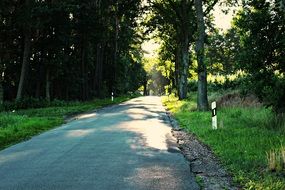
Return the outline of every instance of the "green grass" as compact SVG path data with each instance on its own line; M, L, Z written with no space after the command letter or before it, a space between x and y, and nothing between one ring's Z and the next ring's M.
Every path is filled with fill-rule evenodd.
M64 118L72 115L87 111L89 111L113 104L116 104L130 99L131 97L127 96L115 98L114 103L109 99L105 99L97 100L86 102L70 104L67 106L52 107L35 109L20 110L13 112L0 112L0 150L12 145L28 139L45 131L49 130L58 126L64 123Z
M243 186L244 189L277 189L275 190L285 189L285 171L274 172L268 171L267 154L271 150L276 150L285 145L285 134L283 130L274 126L274 122L271 122L275 117L270 109L262 108L242 108L242 107L218 109L218 120L219 130L212 130L211 125L211 112L200 112L196 111L196 101L193 95L192 100L180 101L173 97L169 98L166 97L163 99L164 103L173 114L178 121L181 127L182 127L197 135L200 140L204 143L207 144L220 159L222 163L233 175L235 182Z

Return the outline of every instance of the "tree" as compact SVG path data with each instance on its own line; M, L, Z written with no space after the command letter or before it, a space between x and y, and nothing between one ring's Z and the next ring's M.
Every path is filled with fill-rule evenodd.
M213 31L208 37L208 38L205 49L206 52L205 57L205 62L209 65L208 72L212 73L213 74L219 74L223 75L227 78L228 75L234 74L240 69L237 65L238 53L239 55L240 49L240 37L237 32L235 28L232 28L227 31L223 33L217 30Z
M193 36L195 28L194 14L193 5L193 1L183 0L172 0L162 1L156 0L158 1L152 1L150 2L153 13L153 17L150 19L149 24L153 27L150 29L155 30L157 27L159 37L163 40L172 39L175 43L175 48L173 53L175 56L175 78L178 95L179 99L186 99L188 90L187 88L188 84L189 54L190 43L193 41Z
M197 24L198 36L196 44L196 50L198 66L198 91L197 104L198 110L205 111L208 109L207 85L207 70L206 66L204 62L204 49L205 35L206 37L205 30L204 16L202 0L195 0L195 4L197 19Z
M234 21L235 26L240 36L240 52L238 58L238 64L239 68L245 71L249 75L250 83L248 87L255 92L256 95L269 106L273 106L277 112L284 112L285 108L284 97L285 99L285 90L284 92L285 85L284 78L281 76L285 74L285 54L284 50L285 46L285 16L284 11L280 6L280 1L276 0L271 2L265 0L257 1L250 0L250 1L243 2L243 9L238 14Z
M176 0L160 1L156 1L151 1L152 5L153 15L152 19L150 19L150 23L157 28L159 37L164 41L175 42L174 48L169 48L175 56L175 80L179 99L184 99L187 95L188 78L189 76L188 72L190 63L191 48L190 48L196 37L196 50L198 66L198 110L208 110L207 87L207 68L204 59L204 44L206 35L205 32L206 28L205 24L204 17L208 15L218 1L216 0L208 0L203 4L202 0ZM207 8L203 12L203 6Z
M207 83L207 67L204 60L205 48L205 42L206 34L205 30L206 30L204 17L208 14L209 14L218 1L216 0L211 0L205 1L206 9L204 13L203 8L203 1L201 0L195 0L195 6L197 22L197 38L195 51L196 51L198 66L198 89L197 106L198 110L203 111L204 111L208 110L208 106Z
M169 40L164 40L161 45L159 51L159 68L158 68L161 72L163 76L167 79L167 83L165 87L165 93L168 94L174 93L176 88L175 69L175 55L171 52L175 52L175 45L171 43L171 40L167 39Z
M53 0L37 1L29 0L23 1L17 0L13 1L3 0L0 4L0 47L1 77L4 71L3 86L5 100L14 100L18 93L17 100L26 97L32 97L49 100L55 99L72 100L87 100L96 97L107 97L113 90L118 96L120 93L133 92L142 84L143 69L142 68L140 40L137 34L137 18L140 14L141 9L140 0L125 1L119 0L115 2L110 0L103 1L99 0L91 1L85 0L81 1L77 0ZM127 76L135 70L138 75L132 74L133 79Z
M16 99L19 100L22 98L26 80L27 80L26 77L28 70L29 62L31 47L31 28L30 24L31 18L31 13L32 1L30 0L25 0L25 2L23 6L24 11L24 15L25 21L22 26L23 27L23 31L24 43L23 52L22 65L20 78L18 88L17 95Z
M0 104L3 104L3 93L4 95L3 90L3 84L2 86L3 80L3 76L4 70L3 72L4 68L3 70L2 65L3 67L2 62L0 57Z

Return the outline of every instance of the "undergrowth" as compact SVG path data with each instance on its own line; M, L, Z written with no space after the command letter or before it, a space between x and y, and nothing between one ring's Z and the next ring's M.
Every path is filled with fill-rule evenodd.
M190 132L196 134L201 141L209 146L220 159L222 163L233 175L234 181L245 189L277 189L275 190L285 189L285 170L281 169L277 170L270 169L270 161L267 155L274 150L280 150L285 143L284 122L281 122L279 117L278 122L274 122L277 116L273 113L271 109L262 107L240 107L218 108L218 130L213 130L211 126L211 112L200 112L196 111L196 94L193 94L189 100L183 101L179 101L174 97L164 97L163 102L174 115L181 127L185 128ZM282 153L279 154L282 158Z

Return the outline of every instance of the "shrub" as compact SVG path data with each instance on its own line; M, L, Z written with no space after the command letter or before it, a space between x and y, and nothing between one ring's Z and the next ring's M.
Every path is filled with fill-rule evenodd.
M14 102L4 102L0 107L0 111L9 111L22 109L35 108L43 108L52 106L55 107L64 106L69 105L74 103L72 102L68 102L56 99L52 101L49 101L45 99L39 99L30 97L28 98L24 98L20 100L18 100Z
M266 73L262 72L264 73L259 73L254 75L248 76L248 82L246 86L248 92L250 91L254 92L259 99L268 107L273 107L273 110L277 113L284 113L285 111L285 83L285 79L283 78L279 78L272 73Z

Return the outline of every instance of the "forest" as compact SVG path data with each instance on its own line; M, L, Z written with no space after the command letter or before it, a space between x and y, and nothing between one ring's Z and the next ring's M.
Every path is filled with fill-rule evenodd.
M7 129L10 121L35 119L39 122L47 122L48 128L63 123L63 116L110 104L105 98L110 99L112 93L118 98L114 103L125 101L131 96L148 95L164 96L163 103L174 114L181 126L194 133L218 155L222 162L233 175L236 183L247 189L285 189L285 150L284 146L285 120L285 0L106 0L0 0L0 120ZM218 111L221 115L218 133L213 133L208 126L210 122L210 105L213 100L218 102ZM215 23L215 12L218 6L224 14L232 14L231 27L226 29L219 28ZM160 45L154 57L145 57L146 51L142 48L144 41L155 40ZM0 131L0 149L13 142L10 132L3 136ZM22 140L31 135L23 134L18 140ZM14 112L17 119L11 119ZM51 110L40 110L45 107ZM61 106L61 110L56 109Z
M45 100L89 100L95 97L109 97L112 91L117 95L136 92L139 87L151 88L150 79L152 68L145 69L145 63L141 46L144 40L148 38L156 38L161 42L158 65L154 70L162 78L159 87L161 93L165 93L166 88L169 94L173 92L181 99L185 99L191 90L198 91L198 110L208 110L207 85L215 86L225 83L212 78L207 80L207 76L222 76L226 78L226 82L242 87L243 92L252 91L263 102L269 106L273 106L276 112L284 112L285 103L284 80L284 39L284 4L283 0L268 1L264 0L254 1L220 1L216 0L198 1L181 0L155 1L142 2L138 0L124 1L102 1L98 0L90 1L25 0L14 1L2 0L0 8L0 71L1 75L0 96L2 102ZM213 23L213 8L218 4L224 7L225 12L232 8L236 11L231 28L225 32L221 32ZM230 79L232 75L236 75L235 80Z
M95 97L105 97L113 92L117 94L123 94L137 90L146 78L141 61L140 38L136 32L137 24L136 19L140 12L140 0L124 1L82 1L70 0L66 1L50 0L30 0L20 1L1 0L0 11L0 35L1 89L1 96L4 101L19 101L25 99L66 100L89 100Z
M154 36L161 40L161 46L158 53L160 57L156 64L160 69L161 74L167 79L168 90L170 94L174 91L180 99L185 99L190 91L198 91L198 97L197 103L200 110L207 110L208 106L207 89L214 90L225 88L241 89L244 94L254 94L264 103L268 106L272 106L276 112L280 113L284 112L285 87L284 78L285 65L284 48L285 31L284 24L284 2L279 0L273 1L260 0L256 1L216 1L153 1L151 10L152 16L150 16L147 25L149 31L155 31ZM214 6L218 4L223 6L225 12L235 9L231 28L226 31L221 30L215 26L213 18Z

